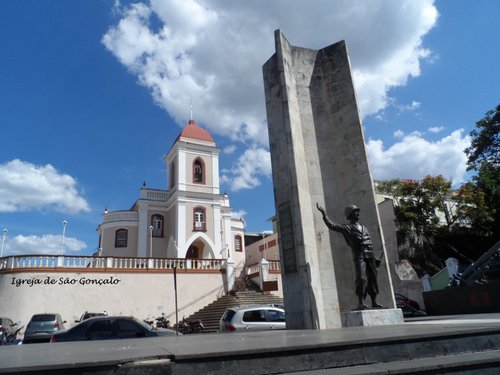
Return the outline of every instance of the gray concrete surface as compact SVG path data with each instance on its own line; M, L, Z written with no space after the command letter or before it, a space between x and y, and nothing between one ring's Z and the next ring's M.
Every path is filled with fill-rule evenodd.
M73 374L152 374L156 373L189 374L215 373L220 374L253 374L284 373L302 371L320 371L325 368L332 372L335 367L353 368L358 365L361 372L374 366L382 371L399 366L411 368L408 361L417 366L432 366L428 359L432 357L437 369L455 363L476 361L474 365L500 366L500 314L487 314L479 316L459 316L422 319L400 325L346 328L326 330L304 330L272 331L230 334L210 334L106 341L34 344L0 347L0 374L56 374L60 373Z

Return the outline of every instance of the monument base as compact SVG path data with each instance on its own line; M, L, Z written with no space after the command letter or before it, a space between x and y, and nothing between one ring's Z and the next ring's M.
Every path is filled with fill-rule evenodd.
M402 310L398 308L394 309L374 309L360 310L342 313L342 326L345 327L370 326L396 324L403 324L404 320Z

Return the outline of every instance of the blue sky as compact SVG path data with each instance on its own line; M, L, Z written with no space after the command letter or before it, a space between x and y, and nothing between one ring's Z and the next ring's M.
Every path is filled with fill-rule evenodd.
M231 2L202 0L134 2L99 0L71 2L59 0L5 0L0 3L0 229L8 228L3 255L59 252L61 245L63 220L67 220L65 254L91 254L98 244L97 228L105 206L110 210L130 209L144 180L148 187L166 189L167 174L162 159L189 118L189 108L192 101L195 121L209 130L221 149L222 191L229 193L233 210L247 222L247 230L257 232L272 229L267 219L274 215L274 208L261 67L274 52L273 30L280 28L293 45L318 49L343 39L347 41L364 127L373 178L421 178L427 174L441 174L458 184L468 178L462 151L470 142L468 136L476 121L500 102L500 52L498 48L500 3L496 0L414 1L375 0L371 1L273 1Z

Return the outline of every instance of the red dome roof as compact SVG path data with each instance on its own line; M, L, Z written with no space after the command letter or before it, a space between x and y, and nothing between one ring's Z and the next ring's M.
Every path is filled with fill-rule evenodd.
M188 138L205 141L212 142L214 142L214 140L208 131L200 127L196 124L194 120L190 120L188 124L182 131L179 137L183 137Z

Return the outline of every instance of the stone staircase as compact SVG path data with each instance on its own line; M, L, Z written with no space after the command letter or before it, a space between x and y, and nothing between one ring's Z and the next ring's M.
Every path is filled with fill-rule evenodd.
M283 298L270 294L265 294L256 291L246 290L247 291L236 292L226 295L211 303L187 318L189 320L194 320L201 319L205 328L205 333L217 332L219 328L219 323L220 319L227 308L243 305L266 304L276 304L283 305Z

